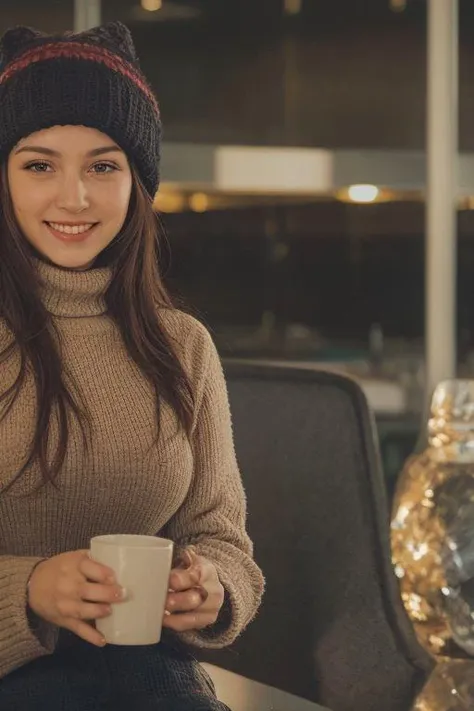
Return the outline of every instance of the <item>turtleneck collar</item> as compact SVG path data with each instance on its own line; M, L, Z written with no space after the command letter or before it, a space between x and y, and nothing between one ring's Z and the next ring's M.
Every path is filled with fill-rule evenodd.
M69 270L35 259L35 263L42 282L41 297L47 309L52 315L60 317L90 317L102 315L107 311L104 295L112 276L112 272L110 268L89 269L84 271Z

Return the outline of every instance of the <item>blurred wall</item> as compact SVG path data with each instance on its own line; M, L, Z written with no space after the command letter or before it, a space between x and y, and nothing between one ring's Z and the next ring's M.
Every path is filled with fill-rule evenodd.
M355 2L359 12L337 14L338 1L331 3L312 2L311 7L332 6L332 13L308 12L290 22L268 17L259 23L251 13L226 21L218 18L206 23L137 27L136 36L142 55L142 62L159 95L168 139L215 143L294 145L357 148L423 149L425 141L426 67L426 3L417 2L400 15L388 10L388 0L379 0L380 10L363 12L364 1ZM474 150L474 132L472 128L474 113L474 4L462 6L460 73L460 150Z
M303 0L301 16L283 18L281 0L189 0L203 12L197 21L149 22L135 20L139 0L103 0L103 20L121 19L132 28L143 66L158 94L162 108L166 139L215 143L294 145L329 147L415 149L424 148L426 75L426 0L408 0L406 12L396 13L389 10L389 0ZM460 118L461 150L474 150L473 118L474 114L474 1L461 0ZM73 22L73 0L0 0L0 31L19 22L36 25L48 31L70 30ZM179 0L165 0L170 4Z

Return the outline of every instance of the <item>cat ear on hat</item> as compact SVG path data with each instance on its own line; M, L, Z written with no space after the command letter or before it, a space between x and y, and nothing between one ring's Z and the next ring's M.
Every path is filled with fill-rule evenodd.
M0 39L0 65L8 62L18 53L40 38L47 36L46 34L36 29L24 26L17 26L6 31Z
M128 28L121 21L112 21L98 27L80 33L75 37L97 44L103 44L119 51L128 58L131 62L137 62L138 59L132 36Z

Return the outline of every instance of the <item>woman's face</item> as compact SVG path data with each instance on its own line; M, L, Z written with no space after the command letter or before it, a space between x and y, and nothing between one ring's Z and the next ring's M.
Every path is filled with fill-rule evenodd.
M10 153L8 160L8 184L17 221L26 239L45 258L59 267L71 269L86 269L93 265L96 258L112 241L120 231L126 218L132 189L132 175L127 156L108 136L95 129L82 126L54 126L34 133L21 140Z

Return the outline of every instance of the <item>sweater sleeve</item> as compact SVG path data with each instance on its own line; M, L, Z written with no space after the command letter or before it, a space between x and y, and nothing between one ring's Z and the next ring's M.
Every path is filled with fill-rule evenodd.
M256 614L262 596L264 584L262 573L254 561L252 544L246 532L246 500L235 454L227 390L219 356L208 332L200 325L200 352L203 356L203 373L197 394L192 440L194 461L193 479L186 500L167 526L167 535L179 546L194 545L197 553L207 558L215 565L226 596L225 605L216 624L201 631L181 633L183 640L198 647L220 648L231 644Z
M22 557L3 555L0 559L0 678L29 662L53 652L57 641L57 630L52 625L46 624L35 631L31 626L27 610L27 584L34 567L44 558L28 557Z

